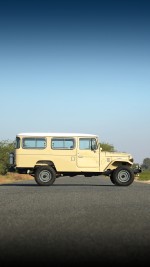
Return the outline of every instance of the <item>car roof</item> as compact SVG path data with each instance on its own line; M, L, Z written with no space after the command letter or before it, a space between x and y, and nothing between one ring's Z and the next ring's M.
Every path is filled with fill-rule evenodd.
M74 133L63 133L59 132L61 133L55 132L57 133L53 132L42 133L38 132L33 132L29 133L20 133L16 135L19 136L34 137L45 137L49 136L54 137L96 137L98 136L94 134Z

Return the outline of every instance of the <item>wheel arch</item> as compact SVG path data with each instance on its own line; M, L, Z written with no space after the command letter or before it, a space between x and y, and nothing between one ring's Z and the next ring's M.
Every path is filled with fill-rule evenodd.
M118 167L122 166L126 166L131 167L132 165L130 161L119 161L118 160L111 162L107 167L107 171L108 169L113 171L114 170Z
M45 166L46 164L46 166L50 166L57 172L54 162L50 160L39 160L35 163L37 164L35 165L34 169L36 169L41 166Z

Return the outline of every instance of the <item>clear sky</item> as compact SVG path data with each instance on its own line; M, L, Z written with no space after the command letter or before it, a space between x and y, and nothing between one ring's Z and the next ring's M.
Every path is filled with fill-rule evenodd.
M142 163L144 158L150 157L150 1L123 1L109 1L77 1L47 1L43 0L39 1L6 1L0 1L0 140L14 140L17 133L24 132L77 132L98 134L102 142L107 142L114 145L117 150L131 153L137 163Z

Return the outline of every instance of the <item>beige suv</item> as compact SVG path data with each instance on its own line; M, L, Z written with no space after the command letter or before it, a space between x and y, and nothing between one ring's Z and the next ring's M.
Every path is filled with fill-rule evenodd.
M87 177L103 175L108 176L113 184L121 186L128 186L133 182L135 173L140 172L140 170L133 170L132 166L133 162L133 159L131 155L126 153L110 152L102 151L97 135L90 134L68 133L21 133L16 136L16 142L15 153L10 155L10 163L17 172L31 174L35 179L38 185L52 185L57 177L62 176L68 176L83 175Z

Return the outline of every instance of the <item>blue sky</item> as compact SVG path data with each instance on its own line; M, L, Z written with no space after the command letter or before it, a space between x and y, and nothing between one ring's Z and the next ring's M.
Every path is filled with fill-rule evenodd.
M94 1L32 1L6 1L0 2L0 94L1 98L0 105L0 140L9 139L14 141L16 133L23 132L77 132L98 134L102 142L107 142L114 145L117 150L131 153L134 157L136 162L142 163L143 159L150 156L149 142L150 138L150 111L149 107L150 97L150 1Z

